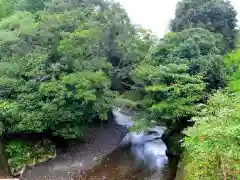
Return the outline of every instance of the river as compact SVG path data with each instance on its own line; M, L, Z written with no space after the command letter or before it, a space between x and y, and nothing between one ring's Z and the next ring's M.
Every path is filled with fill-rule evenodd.
M88 171L77 174L74 176L74 180L171 180L175 179L176 163L175 159L171 159L167 158L166 153L167 148L163 142L160 138L164 132L164 128L158 127L160 128L154 128L150 130L151 134L144 134L128 133L121 142L121 146L108 155L104 157L102 161L96 166ZM133 123L130 119L130 117L124 115L118 111L114 111L115 118L115 122L124 127L129 127L133 125ZM131 143L130 146L123 146L128 144Z
M119 148L113 152L105 157L99 165L90 170L85 172L86 173L77 174L74 176L74 180L174 180L175 176L175 170L174 172L171 166L171 163L166 164L166 166L163 166L160 170L154 171L153 171L146 166L137 159L130 149L125 149Z
M127 136L127 127L131 126L132 124L129 117L124 115L119 112L115 112L115 122L104 126L91 133L86 144L76 144L64 152L60 151L57 152L57 157L44 163L32 167L28 167L20 179L25 180L99 180L97 179L106 180L173 180L175 176L176 163L174 159L166 159L165 152L166 148L160 138L155 142L148 139L147 142L140 145L128 146L124 147L119 145L123 143L122 139ZM160 156L152 155L151 149L154 149L153 153L160 153ZM151 168L153 163L155 168ZM150 137L154 137L150 133Z

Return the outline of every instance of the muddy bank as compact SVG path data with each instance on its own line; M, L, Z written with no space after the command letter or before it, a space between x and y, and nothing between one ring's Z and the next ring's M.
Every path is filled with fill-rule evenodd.
M50 160L42 164L27 168L23 175L21 179L24 180L71 180L72 176L76 173L83 172L94 167L94 166L98 164L101 159L108 154L115 150L121 141L121 139L127 134L127 129L121 126L114 123L111 123L100 128L91 133L87 139L87 143L72 146L72 147L65 152L57 152L57 156L54 160Z
M184 176L185 177L187 172L186 171L184 168L184 164L183 161L180 161L179 165L178 163L178 167L175 180L184 180Z

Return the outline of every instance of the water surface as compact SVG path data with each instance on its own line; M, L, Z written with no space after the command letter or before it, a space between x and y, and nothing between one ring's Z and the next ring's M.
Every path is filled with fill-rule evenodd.
M143 162L138 160L134 153L129 149L123 148L118 148L112 153L106 156L99 165L94 168L93 169L74 176L74 180L173 180L174 178L174 171L171 167L171 161L170 159L170 163L157 170L150 170Z

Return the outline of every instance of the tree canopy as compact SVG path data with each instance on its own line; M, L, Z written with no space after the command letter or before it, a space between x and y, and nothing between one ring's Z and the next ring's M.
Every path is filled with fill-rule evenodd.
M133 130L150 126L163 125L168 128L163 138L170 154L178 156L182 153L184 166L188 171L187 180L197 179L201 180L221 178L229 171L238 171L239 130L238 111L239 89L239 42L237 38L236 21L236 12L230 2L222 0L183 0L178 3L175 16L171 23L171 32L167 33L162 39L158 39L152 32L132 23L127 13L120 4L114 1L94 0L8 0L0 0L0 134L2 139L12 135L45 134L67 140L83 138L92 126L110 120L112 108L118 102L132 106L135 111ZM55 153L52 142L46 141L33 143L25 142L20 138L6 141L5 147L5 153L9 159L12 172L17 173L28 164L32 164L34 156L39 159L50 156L41 154L50 151L52 157ZM41 149L41 153L36 154L31 146ZM224 161L224 171L219 165L220 160ZM237 179L236 175L229 175L229 179ZM49 148L42 149L41 144Z
M178 32L188 28L201 27L215 33L219 33L223 35L225 43L225 50L233 49L235 46L236 31L237 21L236 17L237 13L233 6L231 5L230 1L222 0L181 0L177 5L175 13L175 17L171 23L171 28L174 32Z
M215 34L211 32L206 29L200 28L190 28L179 32L167 34L160 42L155 49L152 54L156 63L171 63L184 64L188 65L188 71L191 75L202 74L207 85L211 89L217 89L224 86L225 81L224 76L224 69L222 53L223 53L223 40L221 34Z
M111 109L111 102L115 94L112 90L112 80L117 79L119 84L123 81L127 80L132 67L145 56L137 53L137 48L144 48L143 52L150 48L150 44L140 37L145 32L131 24L126 12L116 3L112 3L105 5L103 9L96 9L101 1L85 4L81 1L73 6L71 1L67 2L69 6L62 6L66 10L52 12L48 7L52 7L51 4L56 2L39 1L40 4L32 2L29 4L25 1L19 1L16 6L21 5L24 11L18 11L0 21L1 63L1 111L5 133L33 133L51 132L55 135L67 138L75 138L81 136L88 124L97 119L106 120Z

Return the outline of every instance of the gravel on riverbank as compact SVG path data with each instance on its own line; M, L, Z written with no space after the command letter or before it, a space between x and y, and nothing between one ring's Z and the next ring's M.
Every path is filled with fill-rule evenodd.
M116 149L127 132L127 129L121 126L114 123L111 123L100 128L91 133L88 139L87 143L83 144L76 145L72 147L66 152L58 153L56 158L35 166L36 167L29 167L24 173L21 179L24 180L71 180L71 177L76 173L80 173L90 169L97 165L102 158Z

